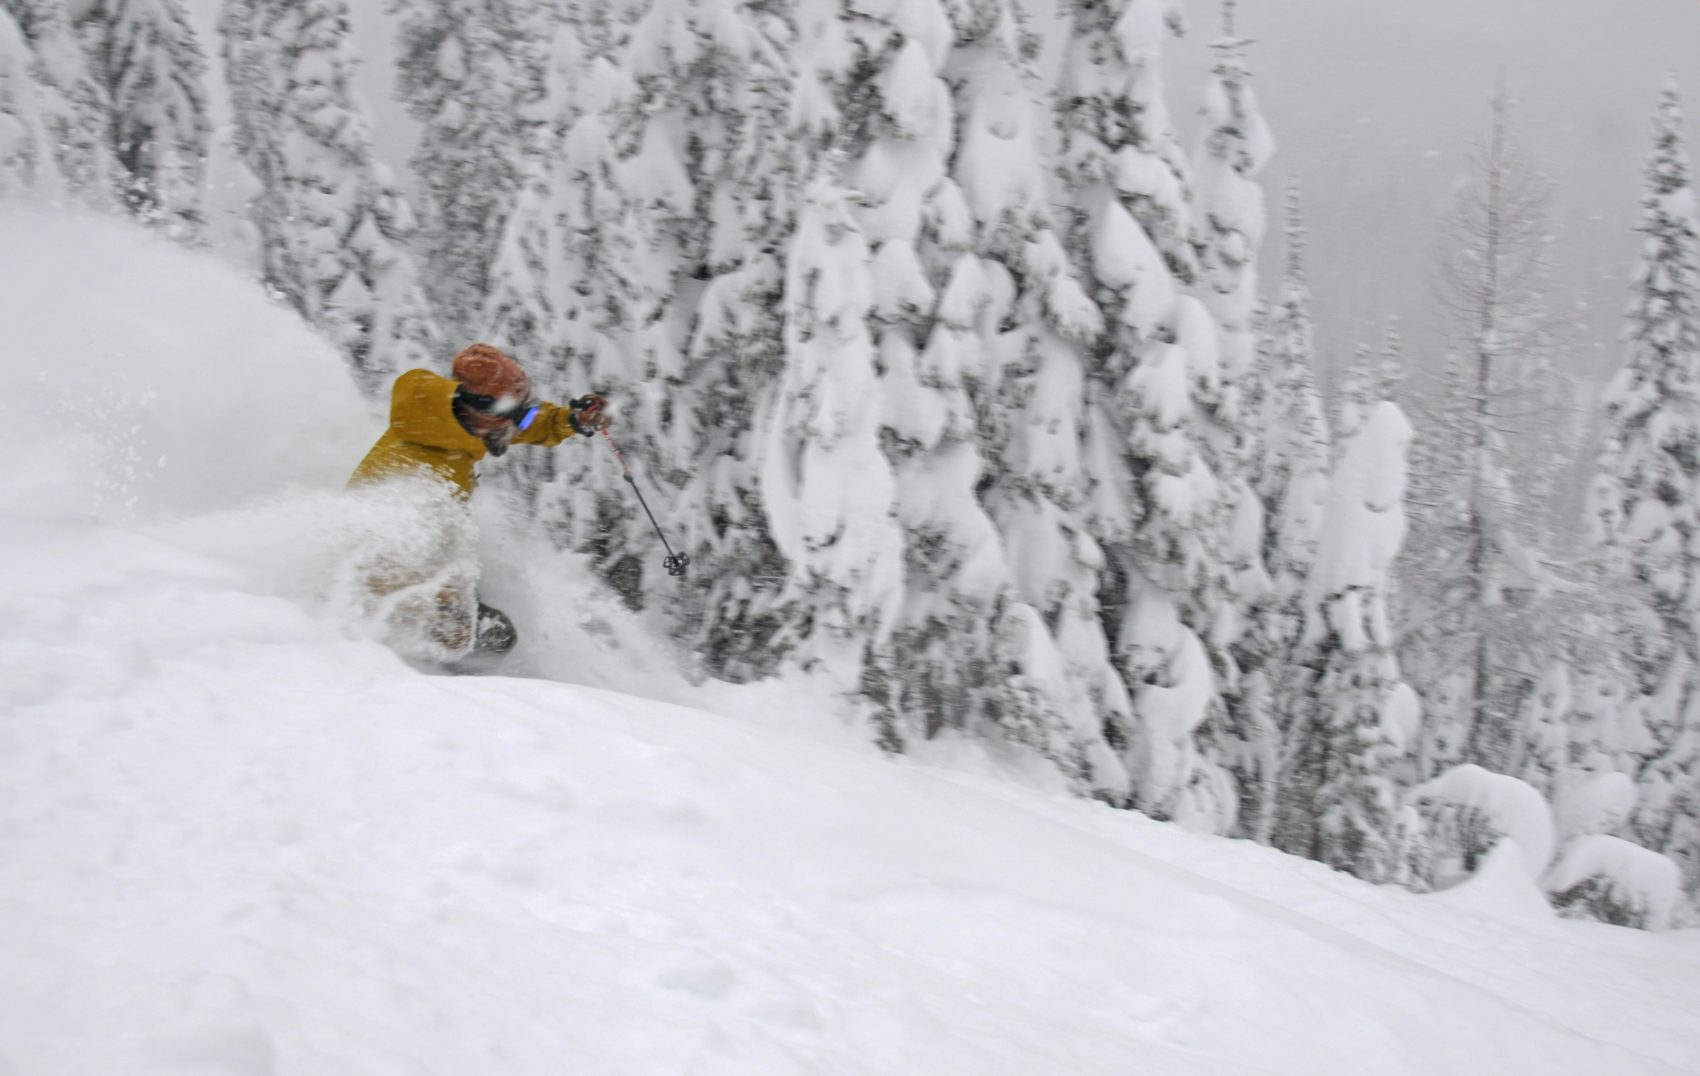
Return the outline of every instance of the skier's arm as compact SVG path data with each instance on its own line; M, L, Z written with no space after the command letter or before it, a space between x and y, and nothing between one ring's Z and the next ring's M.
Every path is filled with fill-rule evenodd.
M591 435L609 425L610 421L605 400L597 394L589 394L573 401L569 408L546 402L541 404L537 417L528 427L515 435L513 443L549 446L557 445L569 437Z
M552 403L544 402L540 406L538 415L528 428L517 432L512 443L519 444L550 446L557 445L576 434L571 422L569 409Z

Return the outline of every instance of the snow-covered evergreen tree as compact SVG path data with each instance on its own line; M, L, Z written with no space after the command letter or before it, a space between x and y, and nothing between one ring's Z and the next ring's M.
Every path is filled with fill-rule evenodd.
M1541 792L1515 777L1489 771L1473 764L1462 764L1412 788L1407 797L1425 820L1431 858L1426 870L1436 888L1446 888L1466 878L1491 858L1512 854L1506 866L1531 879L1538 879L1552 858L1556 839L1553 814Z
M1174 131L1167 104L1161 63L1164 37L1184 31L1179 0L1082 0L1074 5L1056 98L1063 141L1058 148L1061 177L1071 191L1113 187L1121 208L1139 223L1172 275L1185 284L1196 282L1199 271L1193 210L1189 204L1190 167ZM1093 222L1107 228L1106 242L1121 226L1102 220Z
M1200 756L1194 733L1220 703L1212 654L1220 661L1236 624L1228 598L1234 581L1227 535L1234 504L1210 463L1209 410L1221 397L1218 329L1209 309L1178 287L1198 280L1186 161L1177 146L1162 93L1161 53L1164 36L1180 27L1178 7L1164 0L1077 3L1059 93L1059 178L1073 215L1066 243L1090 298L1103 315L1102 330L1086 349L1087 397L1084 434L1090 482L1087 520L1093 537L1108 556L1100 587L1118 669L1132 691L1134 715L1126 748L1138 807L1219 832L1232 826L1236 796L1226 770Z
M1132 740L1133 698L1115 666L1098 595L1106 560L1088 525L1089 495L1094 479L1085 441L1086 351L1103 327L1102 315L1087 295L1048 216L1039 213L1020 250L1014 330L1000 334L991 357L997 366L997 405L1006 420L1005 433L989 455L985 504L999 528L1019 598L1038 612L1061 659L1061 681L1054 691L1077 734L1092 789L1115 802L1127 802L1133 789L1123 753Z
M875 267L881 285L875 309L887 402L887 450L897 467L906 545L906 604L895 642L895 703L905 734L931 735L941 727L1023 744L1050 760L1077 787L1120 803L1129 792L1124 766L1109 745L1108 723L1128 726L1125 692L1113 717L1098 700L1114 677L1095 615L1095 598L1070 595L1080 584L1058 584L1081 569L1065 555L1032 544L1054 519L1032 512L1045 495L1022 470L1031 433L1023 410L1040 350L1052 350L1044 362L1079 365L1045 325L1045 299L1072 283L1052 228L1046 149L1051 117L1042 72L1032 60L1039 44L1019 7L1006 2L928 12L918 6L892 10L901 32L886 50L891 62L877 81L877 122L849 126L875 135L857 158L851 173L864 192L876 192L866 213L870 234L883 237ZM1067 658L1052 626L1084 642ZM1070 400L1047 401L1072 411L1082 398L1077 390ZM1076 616L1084 616L1090 633L1076 631Z
M0 199L25 192L48 198L63 197L67 187L54 151L54 135L50 127L50 110L45 94L30 72L35 65L32 51L13 17L0 7Z
M1329 471L1329 432L1315 378L1317 356L1305 254L1307 245L1295 188L1289 192L1286 265L1280 292L1268 323L1266 369L1252 420L1263 449L1252 467L1252 486L1265 508L1262 556L1274 583L1272 608L1287 607L1286 620L1270 627L1276 638L1296 638L1291 598L1304 590L1302 584L1315 564Z
M530 164L492 267L484 317L490 339L523 358L541 392L554 400L591 390L607 395L620 418L617 434L645 470L652 461L645 431L660 393L640 390L652 364L640 360L639 328L654 321L659 280L669 289L670 271L647 246L636 195L627 191L627 169L650 166L622 156L613 136L621 114L631 112L635 89L622 63L627 27L606 7L572 10L557 31L547 70L546 97L538 111L551 119L538 133L540 152ZM561 544L587 553L627 602L641 604L643 566L654 539L608 453L588 445L576 451L534 454L506 475Z
M610 396L620 419L614 434L644 481L662 485L661 522L697 565L683 581L656 572L662 549L606 452L557 453L525 469L519 484L536 488L536 510L564 542L593 556L599 572L635 607L657 598L709 674L741 680L770 673L785 656L776 604L788 568L771 537L761 501L759 457L785 357L782 335L785 257L802 166L820 144L818 133L791 114L794 28L783 13L734 0L663 0L629 22L619 10L570 8L551 64L546 128L493 268L487 313L497 339L534 353L544 387L563 393L593 388Z
M1265 230L1264 194L1257 178L1273 153L1273 142L1259 110L1246 59L1248 41L1235 35L1235 0L1224 0L1224 35L1212 44L1217 57L1202 109L1207 126L1194 160L1201 271L1198 289L1218 328L1218 387L1204 399L1207 458L1221 485L1224 501L1221 546L1229 572L1226 590L1210 627L1211 644L1222 676L1223 699L1202 734L1207 756L1234 775L1241 811L1257 815L1269 799L1263 784L1271 780L1277 733L1261 684L1242 684L1234 647L1254 609L1271 586L1264 558L1265 507L1252 486L1253 468L1265 455L1262 431L1248 407L1248 397L1259 394L1254 322L1258 305L1256 261ZM1241 817L1249 832L1257 822Z
M668 77L665 55L651 48L649 120L642 145L662 153L669 146L685 163L692 196L683 215L663 216L661 231L649 233L679 250L675 264L682 295L694 301L695 317L679 340L683 360L677 375L685 401L672 419L677 432L665 441L681 493L677 515L695 563L709 566L695 580L675 621L675 633L694 644L714 674L743 678L768 674L789 656L784 582L796 569L773 532L761 459L776 432L785 366L797 359L786 346L791 247L803 186L825 144L792 93L799 80L816 76L823 61L804 30L809 10L716 1L694 5L695 42L679 78Z
M882 13L853 13L851 5L820 5L819 15L835 20L845 40L835 53L860 57L851 68L816 72L831 88L836 121L828 132L864 202L858 215L870 248L874 301L869 312L885 402L886 452L896 475L905 551L905 601L892 649L890 686L880 713L883 741L893 748L983 719L988 698L1009 682L993 653L992 603L1002 586L1002 557L995 533L974 496L980 465L964 358L977 355L980 315L986 299L970 228L929 250L927 216L942 198L962 199L946 172L956 136L954 103L944 73L954 32L940 4L925 0Z
M1623 839L1636 806L1637 790L1634 778L1614 768L1596 769L1587 757L1577 752L1573 764L1563 766L1547 793L1552 805L1557 851L1541 882L1550 900L1561 915L1645 929L1661 929L1667 926L1680 899L1682 884L1681 872L1670 858ZM1569 683L1554 683L1563 690L1555 702L1568 706L1574 702Z
M1314 709L1287 731L1292 748L1280 783L1273 839L1284 850L1320 860L1373 881L1390 880L1399 873L1397 765L1414 736L1417 722L1416 697L1400 678L1388 608L1391 569L1405 535L1406 457L1412 429L1398 406L1378 391L1375 373L1361 365L1348 377L1337 427L1340 437L1315 564L1309 578L1304 642L1311 651L1302 660L1318 670Z
M1206 85L1203 113L1207 127L1199 150L1194 156L1195 212L1200 234L1200 293L1220 327L1219 355L1225 396L1217 405L1218 419L1231 434L1240 424L1241 407L1232 390L1250 373L1257 353L1252 321L1258 290L1256 263L1265 228L1264 194L1257 178L1273 154L1274 145L1251 85L1246 50L1250 42L1234 35L1234 0L1224 0L1226 24L1224 37L1212 44L1217 56L1212 78ZM1228 444L1223 454L1238 446Z
M204 221L202 206L205 169L210 132L204 56L181 0L95 0L78 16L76 27L90 60L91 75L103 94L106 146L120 168L119 193L128 209L142 219L161 221L172 234L190 241L199 237Z
M894 625L902 597L903 542L897 521L895 479L879 448L880 405L873 342L865 322L873 300L869 252L845 190L822 177L810 187L787 258L785 339L789 360L767 424L762 476L763 503L773 538L790 566L782 598L787 645L796 647L804 662L825 661L830 668L879 673L867 665Z
M1509 770L1516 776L1550 797L1568 769L1569 728L1568 719L1572 706L1572 687L1569 667L1562 661L1554 661L1549 665L1522 708L1519 717L1522 734L1518 751L1510 761Z
M525 166L524 178L489 268L489 288L479 318L479 336L522 360L542 397L559 402L593 389L608 394L614 386L591 383L570 338L576 296L591 287L610 284L606 273L570 264L570 253L586 230L596 232L619 215L601 198L604 171L579 160L568 148L584 144L579 125L601 124L613 90L614 70L610 62L582 37L580 21L567 18L557 25L546 71L546 95L537 112L548 119L537 131L539 151ZM497 481L517 492L542 524L566 546L584 547L574 534L575 515L567 502L588 468L606 454L579 452L527 453L503 469ZM604 156L611 159L604 136L598 138Z
M261 263L265 281L343 348L367 388L377 390L395 370L431 362L441 350L406 245L415 223L393 176L373 156L367 121L353 95L348 13L344 0L228 0L221 23L238 149L262 188L250 209L262 242Z
M1606 439L1590 499L1596 536L1640 591L1657 620L1658 630L1637 632L1637 663L1646 741L1639 746L1640 803L1633 823L1640 842L1677 860L1689 890L1700 884L1700 684L1695 683L1700 660L1695 544L1700 538L1700 263L1694 185L1678 93L1674 83L1664 89L1655 118L1654 148L1647 167L1641 231L1643 238L1628 315L1628 356L1608 395Z
M64 192L101 206L109 203L113 195L113 178L118 169L105 140L105 102L100 88L90 74L86 57L77 41L66 5L59 0L0 0L0 10L11 16L12 23L21 34L25 48L19 59L35 89L33 106L22 104L24 92L15 91L17 115L29 114L46 131L54 165L51 173L40 165L29 166L40 194L59 195L58 183L62 181Z
M1599 834L1579 838L1565 849L1544 881L1551 900L1560 913L1571 918L1591 918L1610 924L1650 930L1662 930L1668 925L1680 895L1680 873L1670 858L1614 836Z
M1316 561L1328 492L1329 436L1315 377L1316 350L1305 261L1306 240L1296 187L1291 187L1287 198L1285 271L1275 306L1266 318L1259 361L1244 401L1261 450L1250 462L1250 486L1264 508L1260 555L1270 577L1269 590L1252 608L1247 630L1235 645L1236 657L1243 669L1237 705L1249 718L1244 724L1264 734L1249 744L1239 776L1242 832L1262 841L1270 840L1285 732L1303 725L1303 717L1313 705L1313 674L1299 659L1308 580Z
M1613 835L1632 811L1636 794L1632 780L1622 773L1607 773L1572 781L1556 789L1550 804L1538 789L1516 778L1464 763L1412 789L1409 798L1426 823L1430 861L1425 868L1439 887L1449 886L1493 859L1503 858L1504 866L1537 881L1561 915L1653 930L1667 926L1680 897L1680 872L1671 859Z
M634 606L655 599L669 611L673 632L690 645L709 674L741 680L769 674L785 656L784 615L776 610L787 566L769 532L761 490L760 457L785 355L782 333L786 249L793 226L800 164L813 142L790 118L790 23L773 12L730 0L666 0L651 6L617 50L591 44L592 51L617 52L621 63L596 79L608 104L581 117L566 139L573 174L566 290L561 292L566 345L597 390L613 394L620 412L619 439L636 466L669 489L661 520L698 566L681 582L654 570L663 554L653 529L610 468L590 466L569 481L575 539L597 557L599 568Z
M389 11L398 18L397 94L423 129L411 164L421 189L422 208L419 245L428 274L424 284L451 340L469 341L483 336L487 327L478 323L491 290L491 269L509 216L515 209L529 164L542 149L544 119L538 107L548 99L547 66L557 18L554 5L521 0L391 0Z
M1132 788L1121 752L1132 728L1132 701L1112 662L1097 596L1104 559L1087 526L1089 475L1085 450L1086 352L1103 330L1103 317L1079 280L1054 206L1058 177L1050 160L1049 72L1033 58L1047 50L1021 8L1006 3L950 7L956 39L945 69L955 100L957 137L947 176L925 197L922 257L939 289L938 315L912 376L902 354L887 359L886 376L898 449L905 429L931 430L946 420L959 429L969 409L974 443L945 442L921 458L948 464L946 490L962 506L955 535L945 543L911 531L912 550L945 569L910 606L933 602L943 621L981 621L972 648L981 687L976 701L993 734L1006 738L1019 728L1082 789L1117 803L1127 803ZM996 540L980 537L973 493L996 528ZM925 493L904 488L907 504L926 505ZM933 422L913 422L916 413L936 416Z

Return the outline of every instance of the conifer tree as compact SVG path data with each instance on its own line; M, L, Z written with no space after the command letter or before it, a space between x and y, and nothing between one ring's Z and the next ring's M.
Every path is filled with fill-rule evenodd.
M562 225L565 211L556 173L539 160L530 169L491 266L491 287L483 317L490 329L481 335L510 354L524 356L534 382L541 388L554 382L560 362L550 351L558 339L556 283L561 277L560 266L567 244ZM560 395L551 390L548 398L555 399Z
M1253 409L1253 424L1263 448L1252 469L1253 489L1266 508L1262 555L1274 580L1277 605L1288 605L1314 565L1329 465L1329 433L1315 379L1316 349L1305 258L1307 243L1300 213L1297 188L1288 194L1286 266L1278 299L1269 321L1262 393L1247 402ZM1274 629L1277 637L1296 637L1289 615L1287 626Z
M27 74L36 86L40 122L47 132L57 174L66 192L98 205L107 205L114 195L113 178L118 168L104 140L105 101L99 86L90 75L86 58L76 39L65 5L59 0L0 0L0 10L9 13L27 48ZM36 167L33 172L47 180L47 173Z
M1275 752L1276 731L1263 696L1241 684L1235 646L1254 607L1270 587L1263 554L1264 507L1250 483L1253 464L1264 457L1264 448L1246 398L1256 393L1256 342L1253 326L1257 305L1256 259L1265 229L1264 197L1257 178L1273 152L1273 144L1257 104L1245 55L1249 42L1234 33L1235 0L1224 0L1224 36L1212 44L1218 58L1205 91L1204 115L1208 126L1195 158L1196 208L1200 237L1200 294L1218 329L1218 382L1213 394L1202 398L1205 455L1222 488L1220 545L1229 575L1208 632L1224 695L1201 735L1208 757L1234 774L1242 813L1268 802L1259 785L1274 777L1268 766Z
M1339 421L1340 438L1314 570L1308 579L1305 665L1318 669L1313 710L1288 731L1291 749L1279 788L1274 838L1277 848L1319 860L1372 881L1389 880L1401 870L1395 770L1416 727L1415 696L1400 679L1388 609L1389 573L1404 536L1405 456L1412 430L1397 405L1385 396L1390 383L1361 362L1348 377Z
M1218 56L1206 88L1203 112L1208 127L1195 160L1195 216L1199 223L1201 294L1221 330L1219 350L1225 398L1217 403L1218 421L1227 428L1228 442L1222 454L1233 452L1232 435L1240 425L1241 407L1232 390L1251 372L1257 346L1251 326L1258 288L1256 261L1265 228L1264 195L1257 178L1275 150L1251 85L1246 53L1249 41L1234 35L1234 0L1224 0L1225 34L1212 46Z
M1232 825L1236 795L1226 771L1201 757L1193 734L1220 701L1209 648L1228 641L1216 633L1232 582L1225 536L1232 505L1207 458L1207 413L1221 386L1216 324L1207 309L1177 286L1198 281L1192 217L1184 195L1188 176L1163 103L1160 62L1163 36L1180 25L1175 5L1158 0L1076 4L1059 103L1061 180L1074 214L1067 245L1090 297L1103 314L1103 329L1087 350L1086 451L1092 462L1088 525L1107 556L1101 588L1118 670L1132 690L1134 716L1126 749L1137 806L1151 813L1223 832Z
M593 178L568 147L582 145L583 135L573 140L581 125L601 124L612 90L612 66L604 56L591 54L578 20L568 18L557 25L545 72L545 99L538 111L547 120L538 128L538 152L526 163L522 182L490 266L488 291L479 320L481 337L522 360L544 399L565 400L592 387L606 394L614 387L587 380L586 368L571 344L569 326L576 311L573 298L588 287L607 282L596 266L574 267L569 257L584 229L599 230L606 209L598 196L600 175ZM569 495L593 460L584 452L526 453L500 472L499 483L517 492L533 514L563 546L583 546L575 537Z
M1182 33L1185 25L1178 0L1083 0L1075 6L1057 100L1065 140L1059 148L1062 177L1071 191L1103 183L1113 184L1121 207L1139 223L1175 279L1190 285L1198 280L1197 236L1192 207L1187 202L1192 173L1169 116L1161 65L1164 38Z
M391 0L389 11L399 17L397 94L423 129L411 166L421 185L422 217L418 242L428 274L424 283L443 324L453 339L471 340L483 335L486 327L478 323L491 290L491 267L529 166L541 149L541 104L547 100L548 47L554 39L555 7L523 0Z
M974 487L996 529L1004 566L995 588L988 636L981 638L989 686L1000 675L1015 689L1006 701L993 688L981 697L1049 741L1043 750L1080 789L1120 805L1128 802L1133 788L1122 753L1132 739L1132 700L1112 660L1097 594L1105 558L1088 528L1090 467L1084 440L1087 354L1104 330L1103 316L1080 280L1056 206L1063 179L1042 149L1052 118L1049 95L1032 60L1042 47L1014 4L986 4L951 10L957 41L947 68L956 98L959 133L949 175L927 202L927 261L949 267L935 331L954 350L969 393L977 437ZM957 587L988 571L965 558ZM1020 668L1019 682L1004 670Z
M1002 538L1019 598L1038 612L1060 659L1060 680L1050 696L1070 719L1086 770L1084 780L1095 793L1120 805L1129 802L1133 788L1124 753L1133 741L1133 699L1114 663L1098 594L1107 560L1088 528L1089 495L1094 479L1085 441L1087 385L1084 355L1103 327L1102 315L1085 291L1047 214L1037 213L1020 249L1014 330L1000 334L991 356L998 369L996 406L1005 414L1005 431L990 464L985 500Z
M118 193L131 212L144 220L160 220L171 234L190 241L199 238L204 221L202 202L210 126L205 78L206 60L180 0L97 0L79 16L76 26L90 60L91 75L104 96L106 146L119 166Z
M1633 825L1638 841L1678 862L1689 890L1700 884L1700 692L1696 682L1700 645L1697 641L1694 545L1700 533L1700 270L1693 179L1678 91L1673 83L1664 89L1656 114L1654 146L1647 168L1641 230L1643 237L1628 316L1628 356L1608 395L1606 440L1591 493L1591 511L1597 538L1644 596L1656 619L1657 631L1638 631L1637 666L1646 741L1639 745L1637 781L1641 791Z
M596 227L596 213L576 213L575 186L601 182L601 171L575 154L569 140L582 123L598 125L598 144L605 158L610 155L603 125L619 76L606 54L609 43L590 44L581 33L581 19L564 18L556 28L545 71L544 98L537 111L546 118L537 131L538 152L528 160L520 189L491 265L489 290L479 322L488 328L484 335L517 355L526 355L533 378L550 382L556 373L575 386L580 371L569 371L562 324L570 305L563 295L585 286L572 281L566 258L580 229Z
M491 270L491 283L483 317L491 339L525 360L540 390L556 400L590 388L607 396L620 417L618 435L636 457L646 452L647 401L656 395L640 391L646 365L629 360L638 354L637 333L654 308L654 296L645 297L645 282L656 276L638 215L638 199L626 191L628 165L613 137L621 116L631 112L636 91L622 63L627 28L609 8L571 9L555 35L541 115L551 118L539 132L540 153L531 162ZM653 543L652 533L635 530L636 510L608 453L582 445L580 451L533 454L507 476L561 545L589 554L600 571L632 605L640 604L645 545L628 549L628 541Z
M785 287L787 364L774 404L776 412L765 431L769 441L763 454L762 494L771 534L790 565L783 600L786 640L805 663L824 661L829 668L879 676L868 655L891 631L902 595L902 534L895 517L896 483L878 448L879 414L874 347L866 322L873 291L868 269L869 251L852 212L847 192L823 177L810 187L788 255Z
M599 566L634 606L660 595L678 636L689 642L710 673L739 680L769 674L785 656L776 607L786 571L764 514L759 461L785 356L782 338L785 251L794 227L798 164L809 143L788 126L790 25L773 14L729 0L667 0L653 5L631 31L612 101L601 119L586 118L569 138L569 152L581 160L584 224L573 240L574 295L567 298L569 331L595 385L612 387L621 402L621 444L637 466L671 488L662 521L698 566L681 582L654 570L662 555L654 530L619 483L618 471L597 470L571 495L589 517Z
M54 143L47 97L30 72L35 65L32 51L13 17L0 7L0 133L0 199L25 192L51 198L64 196L66 183L53 150Z
M1119 802L1127 796L1125 769L1107 743L1104 714L1060 650L1042 611L1057 595L1027 592L1014 573L1040 576L1057 571L1057 564L1012 563L994 520L1020 480L1008 470L1013 398L1006 383L1025 378L1039 318L1040 277L1029 273L1027 247L1050 226L1043 144L1050 121L1042 85L1029 57L1034 43L1014 4L989 3L945 13L918 5L893 10L902 23L887 41L888 65L874 77L875 122L847 124L875 135L851 167L859 188L876 191L865 215L870 234L883 237L874 268L879 287L875 315L888 408L886 449L898 472L900 518L905 528L905 606L894 641L893 707L905 736L933 735L945 728L1032 748L1080 788Z
M568 9L552 67L541 160L532 164L493 270L487 311L497 338L535 349L546 383L564 392L592 386L615 401L622 450L646 479L669 487L657 507L669 532L699 566L681 581L653 571L662 554L653 529L604 452L557 453L516 476L561 541L593 556L598 570L631 606L642 606L658 587L678 633L712 674L740 680L769 673L785 655L772 639L782 620L772 610L786 567L767 531L759 491L759 417L769 414L782 359L783 250L791 229L802 139L787 126L789 25L773 14L729 0L663 0L632 21L608 7Z
M674 631L708 657L708 669L740 679L770 673L788 656L785 580L796 576L774 532L761 458L777 433L786 364L797 360L786 344L791 254L804 182L829 144L793 106L796 83L816 76L819 58L800 27L808 12L718 0L698 5L699 45L686 80L673 83L669 106L691 134L679 145L694 191L693 223L670 221L675 233L689 238L681 271L704 283L683 348L682 381L690 404L678 414L672 461L682 487L678 517L695 562L709 566L692 585ZM651 121L653 130L664 129L665 113Z
M1569 738L1568 719L1572 706L1572 685L1568 665L1562 661L1554 661L1548 668L1525 704L1520 716L1523 733L1520 749L1512 761L1512 774L1538 790L1550 800L1569 765Z
M221 23L239 149L262 189L250 209L261 239L261 262L264 281L343 348L366 388L377 391L397 369L430 363L440 349L406 245L415 223L391 174L373 158L367 122L352 95L348 13L344 0L228 0Z
M1258 363L1243 400L1260 452L1250 460L1250 484L1264 511L1260 553L1270 577L1269 591L1252 606L1247 630L1234 647L1243 672L1237 704L1249 717L1245 724L1263 735L1252 740L1238 775L1242 832L1266 843L1270 838L1284 743L1313 703L1311 673L1299 660L1308 579L1315 564L1328 491L1329 459L1328 430L1314 376L1316 353L1305 260L1306 240L1295 185L1287 194L1285 270L1276 303L1266 320Z
M1553 343L1547 314L1546 217L1547 183L1530 168L1511 138L1502 94L1494 100L1492 133L1481 159L1481 184L1461 194L1442 267L1443 299L1454 330L1442 388L1423 429L1426 442L1414 497L1422 506L1401 577L1407 585L1402 651L1410 675L1424 697L1430 726L1448 745L1430 745L1428 764L1438 769L1463 760L1502 773L1518 750L1517 713L1558 648L1551 602L1556 580L1523 499L1543 463L1528 451L1530 433L1544 419L1539 390L1546 380Z
M947 729L963 729L984 718L992 683L1002 671L993 655L992 608L984 590L997 590L1001 565L994 532L971 488L979 473L973 411L962 356L974 348L983 294L969 226L953 228L945 243L927 220L938 199L962 197L946 173L955 138L955 106L944 73L953 32L939 3L925 1L858 18L849 5L822 5L818 16L835 20L858 63L844 68L828 53L815 73L831 90L835 121L822 132L846 162L847 179L863 196L858 218L871 250L872 302L869 321L881 373L885 453L897 476L898 510L905 550L904 603L890 655L890 684L879 693L880 742L894 750ZM977 567L981 592L962 593L962 568ZM964 214L956 214L952 224L969 225Z

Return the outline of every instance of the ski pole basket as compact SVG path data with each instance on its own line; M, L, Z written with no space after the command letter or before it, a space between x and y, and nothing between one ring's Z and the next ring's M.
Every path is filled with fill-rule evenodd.
M669 576L677 578L685 575L690 563L690 559L687 553L673 551L664 534L636 483L628 463L606 428L601 430L622 470L623 478L632 488L662 543L667 554L662 563Z

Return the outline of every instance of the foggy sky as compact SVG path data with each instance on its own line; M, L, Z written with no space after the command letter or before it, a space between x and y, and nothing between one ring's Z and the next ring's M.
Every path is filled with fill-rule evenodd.
M1682 85L1692 141L1700 111L1700 0L1239 0L1236 31L1254 40L1249 56L1262 106L1280 148L1264 177L1272 215L1264 272L1279 271L1281 190L1290 176L1302 184L1310 239L1310 267L1325 374L1332 374L1360 342L1378 346L1388 314L1400 316L1408 363L1418 372L1439 362L1434 295L1435 233L1447 217L1455 189L1470 173L1470 152L1486 139L1497 71L1504 69L1513 129L1536 166L1557 182L1552 209L1555 307L1585 302L1590 336L1574 360L1588 375L1603 379L1623 361L1618 339L1637 242L1643 167L1650 149L1652 115L1665 75L1674 72ZM1180 123L1194 123L1198 89L1210 65L1208 42L1221 32L1220 3L1189 0L1190 35L1170 47L1171 108Z

